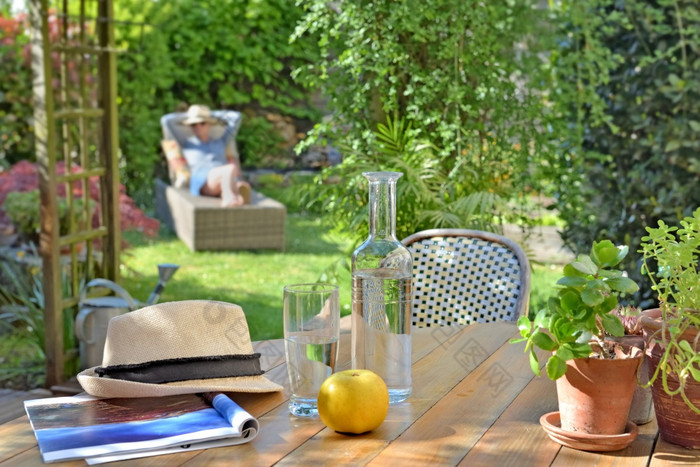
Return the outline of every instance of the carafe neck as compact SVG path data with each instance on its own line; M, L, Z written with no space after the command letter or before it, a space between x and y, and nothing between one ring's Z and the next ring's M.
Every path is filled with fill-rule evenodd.
M397 172L366 172L362 174L369 180L369 232L370 238L389 239L395 239L396 211L396 181L404 174Z

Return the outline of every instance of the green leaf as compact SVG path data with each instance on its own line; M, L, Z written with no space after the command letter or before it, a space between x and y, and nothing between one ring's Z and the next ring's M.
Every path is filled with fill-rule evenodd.
M564 375L567 369L566 362L561 360L556 355L552 355L549 359L546 365L546 369L548 377L553 380L557 379Z
M535 375L539 376L540 374L540 368L538 359L534 349L531 349L529 356L529 362L531 369Z
M686 352L692 355L694 354L694 352L690 344L685 340L679 340L678 344L684 352Z
M640 289L636 282L626 277L615 277L605 281L608 286L612 289L624 293L631 294L636 292Z
M585 286L588 282L586 278L579 276L565 276L558 280L556 284L561 286L568 287L576 288Z
M524 337L528 337L531 331L532 326L531 322L527 316L522 316L518 319L517 324L517 326L521 335Z
M689 369L691 374L692 375L694 380L700 383L700 370L696 368L691 366Z
M592 333L590 331L586 330L585 330L576 338L574 347L578 347L580 345L588 345L588 344L592 337ZM572 359L574 356L573 351L572 353Z
M600 289L595 287L586 287L581 293L581 298L584 303L589 307L593 307L600 304L604 301L605 297Z
M572 263L569 263L564 266L563 271L563 276L566 277L585 277L587 274L581 272L576 269L572 266Z
M594 263L589 256L585 255L579 255L577 259L569 264L576 270L584 274L591 275L596 275L598 268Z
M537 329L544 328L548 328L550 319L547 309L542 309L536 314L534 322L534 328Z
M618 317L614 315L608 314L604 314L601 318L602 323L603 327L608 334L618 337L624 335L624 327L622 323Z
M624 246L623 250L613 246L600 249L597 252L598 258L602 267L611 267L616 265L627 255L628 247Z
M596 311L599 313L607 313L617 307L618 303L616 296L611 294L605 297L605 299L602 304L598 306Z
M591 354L592 350L590 345L588 342L584 343L571 344L569 348L572 354L572 358L586 358Z
M560 360L565 361L572 359L574 356L573 352L570 349L568 345L565 345L558 348L556 354Z
M570 291L563 294L560 299L560 304L562 309L567 312L568 315L572 315L575 310L581 305L581 301L578 294L574 292Z
M574 340L578 332L580 332L577 326L575 326L567 317L562 317L554 322L550 330L555 337L555 340L559 342L570 342Z
M532 342L539 347L544 350L551 351L556 348L556 344L549 335L543 332L535 332L531 337Z
M682 143L678 140L672 140L668 141L665 147L665 152L669 152L674 151L680 148L681 144Z

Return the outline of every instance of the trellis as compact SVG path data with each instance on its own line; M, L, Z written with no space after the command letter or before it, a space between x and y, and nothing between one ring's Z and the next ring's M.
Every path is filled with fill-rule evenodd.
M96 275L116 281L119 277L120 242L117 109L116 105L116 61L114 40L112 0L29 0L31 26L35 129L41 205L40 253L42 260L45 326L46 384L50 387L64 382L72 370L66 368L66 363L77 351L67 347L64 337L77 309L81 285ZM60 221L59 202L64 196L66 202L67 222L62 226ZM99 187L99 202L94 204L88 201L91 185Z

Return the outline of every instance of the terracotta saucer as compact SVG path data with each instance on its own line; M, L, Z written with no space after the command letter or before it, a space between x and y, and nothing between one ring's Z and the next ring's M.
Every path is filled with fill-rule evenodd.
M620 450L625 448L635 440L638 434L638 426L632 422L628 422L624 433L619 435L599 435L576 432L566 431L561 428L560 414L558 411L548 413L541 416L540 423L551 439L560 444L575 449L589 451L603 452Z

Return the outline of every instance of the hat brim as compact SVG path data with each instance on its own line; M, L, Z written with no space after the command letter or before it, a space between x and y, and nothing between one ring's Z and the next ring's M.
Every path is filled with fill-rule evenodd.
M84 390L89 394L96 397L112 398L156 397L203 392L237 392L260 393L275 392L284 390L281 386L272 382L263 376L249 376L193 380L160 384L144 383L98 376L95 371L95 367L83 371L77 375L77 379Z
M215 124L220 123L218 119L211 117L187 117L180 122L181 125L188 126L192 125L196 123L201 123L205 122L211 124Z

